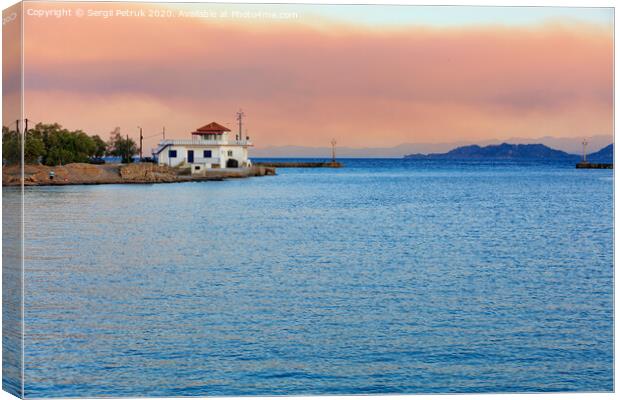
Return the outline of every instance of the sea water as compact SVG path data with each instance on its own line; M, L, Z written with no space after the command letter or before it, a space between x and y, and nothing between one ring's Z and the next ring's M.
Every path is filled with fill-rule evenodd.
M609 170L577 170L572 163L382 160L344 160L343 169L279 169L277 176L210 182L142 185L31 187L25 190L25 392L27 397L165 396L578 391L613 391L613 172ZM5 187L4 201L11 201L18 193Z

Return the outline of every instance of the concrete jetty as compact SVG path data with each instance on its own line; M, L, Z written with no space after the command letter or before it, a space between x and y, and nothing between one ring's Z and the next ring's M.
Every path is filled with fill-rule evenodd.
M613 163L596 163L584 162L580 162L576 164L576 168L579 169L613 169Z
M339 168L343 167L343 164L337 161L329 161L325 162L258 162L254 164L257 166L267 167L274 168Z

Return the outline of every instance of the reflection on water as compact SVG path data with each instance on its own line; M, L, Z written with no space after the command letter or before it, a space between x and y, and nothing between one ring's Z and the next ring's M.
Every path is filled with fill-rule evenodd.
M151 185L113 185L28 188L26 195L26 395L34 397L71 396L138 396L481 392L518 391L612 391L612 188L611 171L579 171L568 165L527 165L356 160L340 170L320 169L280 170L278 176L216 182Z
M3 303L2 314L3 321L2 328L2 344L3 348L2 371L2 389L18 397L22 391L22 310L22 292L22 235L23 231L22 204L22 193L21 188L9 187L2 187L3 198L2 209L2 299Z

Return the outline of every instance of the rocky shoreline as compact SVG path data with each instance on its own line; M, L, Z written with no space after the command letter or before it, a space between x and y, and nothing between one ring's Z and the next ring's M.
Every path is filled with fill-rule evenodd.
M24 186L52 186L75 185L122 184L139 184L170 183L204 181L218 181L229 179L276 175L275 168L260 166L253 166L249 168L229 169L215 169L207 171L201 176L192 176L187 168L173 168L166 166L161 166L150 163L127 164L111 164L97 165L81 163L76 163L63 166L24 165ZM21 168L17 166L3 166L2 186L19 186L21 182Z

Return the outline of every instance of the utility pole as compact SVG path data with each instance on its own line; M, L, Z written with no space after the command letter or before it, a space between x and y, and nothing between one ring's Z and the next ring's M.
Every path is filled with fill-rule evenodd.
M242 121L245 116L245 115L241 108L237 113L237 118L239 128L238 139L240 142L242 139L243 132L242 129Z
M24 171L23 169L24 161L24 152L23 150L25 146L25 144L22 140L22 138L20 134L19 125L19 119L17 119L16 122L16 130L17 134L18 144L20 144L19 149L19 162L21 165L21 175L22 177L20 178L23 184Z
M582 143L583 149L583 162L586 163L587 161L587 147L588 143L585 137Z
M335 138L331 140L332 150L332 162L334 163L336 162L335 147L337 143Z
M165 139L165 133L166 129L164 125L162 132L163 138L164 141Z
M25 158L25 152L28 129L28 123L29 121L26 117L24 120L24 127L23 144L22 146L24 150L23 149L24 156ZM23 162L25 163L25 159Z
M127 134L126 136L126 149L127 158L126 160L128 165L130 162L130 151L129 138Z
M142 162L142 158L143 140L143 132L142 127L138 126L140 133L139 139L140 141L139 150L140 162Z

